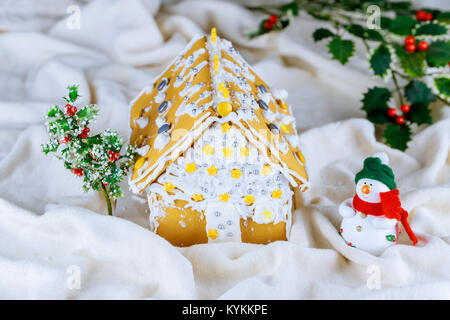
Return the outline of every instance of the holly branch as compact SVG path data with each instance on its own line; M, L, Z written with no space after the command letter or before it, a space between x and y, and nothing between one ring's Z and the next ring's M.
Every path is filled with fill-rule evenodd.
M63 109L56 105L50 108L46 116L46 123L49 141L42 145L42 151L46 154L53 153L56 159L64 160L64 166L74 174L83 178L83 188L86 193L90 190L101 191L107 204L108 214L112 216L112 208L111 199L116 199L122 196L122 191L119 184L127 174L129 169L133 163L136 153L134 146L128 145L124 154L120 153L124 143L116 131L109 129L95 135L90 134L89 124L97 118L98 110L95 105L87 105L79 109L74 104L79 96L77 86L68 86L69 94L63 98L67 103Z
M280 5L271 5L255 7L247 7L251 10L263 12L266 16L255 30L246 33L250 39L270 32L281 31L290 25L294 17L299 15L302 11L316 19L328 23L328 27L317 28L312 35L315 42L326 41L330 57L345 65L355 53L355 38L361 41L369 56L368 61L371 72L374 76L383 79L386 85L371 88L363 95L362 108L371 122L382 126L383 136L387 144L401 150L406 150L408 143L411 139L411 127L432 123L430 104L438 100L450 106L450 45L448 33L450 18L450 12L445 12L435 9L414 9L409 1L395 2L384 0L361 1L353 0L299 0ZM374 4L380 9L379 24L375 24L377 17L373 17L372 24L368 23L370 14Z

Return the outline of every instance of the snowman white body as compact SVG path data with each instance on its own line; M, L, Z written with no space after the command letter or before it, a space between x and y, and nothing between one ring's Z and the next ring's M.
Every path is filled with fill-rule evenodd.
M363 212L359 212L353 208L353 197L341 203L339 209L339 213L343 218L340 229L340 233L348 245L352 246L373 254L378 254L388 247L396 242L398 235L398 221L394 219L390 219L383 216L377 216L369 215ZM384 184L376 180L363 178L359 180L356 186L356 193L361 200L372 203L381 203L380 193L391 190Z

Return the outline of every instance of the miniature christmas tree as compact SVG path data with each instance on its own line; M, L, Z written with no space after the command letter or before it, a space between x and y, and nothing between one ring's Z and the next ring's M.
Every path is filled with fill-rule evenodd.
M64 166L83 179L83 189L87 192L91 190L101 191L105 198L109 215L112 215L111 199L116 199L122 196L122 191L119 184L127 174L129 169L133 163L136 154L134 146L128 145L125 154L121 154L123 143L122 139L116 131L109 129L95 135L90 135L89 123L97 118L98 110L95 105L86 105L78 110L74 104L78 97L78 86L68 86L69 92L64 99L67 103L63 110L57 105L51 108L46 116L46 124L49 137L49 141L41 146L44 154L53 153L56 158L64 161Z

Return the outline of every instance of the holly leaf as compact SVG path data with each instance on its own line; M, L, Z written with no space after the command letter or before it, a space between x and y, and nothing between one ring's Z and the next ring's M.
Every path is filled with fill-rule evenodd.
M370 59L370 64L374 74L382 77L386 75L388 70L390 69L391 58L389 50L385 45L381 44L377 49L376 48Z
M56 104L54 107L50 109L47 115L49 118L52 117L56 116L59 112L60 114L60 110L58 106Z
M363 105L362 110L366 111L368 120L374 123L382 124L390 120L387 114L388 106L388 102L391 97L390 91L386 88L377 87L373 87L366 92L362 100Z
M360 38L365 38L365 28L358 24L352 24L347 26L346 27L347 31L352 34Z
M415 34L416 36L423 35L434 35L432 36L445 34L447 33L447 29L446 27L439 24L434 23L430 23L428 24L424 24L419 26L416 30Z
M380 20L380 27L383 29L389 29L390 25L392 21L393 20L387 17L381 17Z
M431 112L427 103L412 103L410 111L406 114L406 118L410 120L410 121L419 124L417 125L426 124L430 124L432 123Z
M344 64L348 62L349 58L353 55L354 51L354 45L353 41L349 40L343 40L339 37L334 37L328 44L329 52L332 56L332 59L338 60L342 64Z
M365 36L367 40L374 41L384 41L384 38L381 33L376 30L372 29L366 29L365 32Z
M413 52L407 52L403 47L397 46L395 51L400 61L400 64L402 68L410 77L415 78L420 78L424 76L425 56L425 51Z
M413 80L408 83L404 90L405 96L411 104L417 103L421 103L428 104L431 102L435 101L436 99L430 88L427 87L426 84L421 81L417 80Z
M386 143L392 147L403 151L407 149L407 145L411 138L411 132L409 127L405 125L398 125L394 123L389 123L384 131L383 135L386 140Z
M318 20L325 21L329 21L330 19L330 15L322 11L318 10L310 9L306 9L307 13L316 19Z
M436 19L437 20L440 22L441 22L445 23L450 24L450 12L441 12L437 14Z
M445 77L441 77L439 78L435 78L434 81L436 87L440 93L447 97L450 97L450 79Z
M390 22L389 26L389 30L393 33L399 35L409 35L412 33L412 29L414 28L417 23L417 21L409 16L401 15L400 15Z
M317 42L329 37L333 37L334 35L331 31L325 28L319 28L314 31L313 36L314 41Z
M426 58L427 62L430 67L441 67L447 65L450 61L450 42L446 41L438 40L439 41L432 42L429 46L426 52Z
M286 12L290 11L294 16L297 16L299 11L299 8L297 3L295 2L291 2L281 6L280 9L281 11Z
M72 103L76 101L76 100L79 96L78 91L78 85L72 85L74 86L70 86L66 88L69 89L69 94L68 94L70 102Z

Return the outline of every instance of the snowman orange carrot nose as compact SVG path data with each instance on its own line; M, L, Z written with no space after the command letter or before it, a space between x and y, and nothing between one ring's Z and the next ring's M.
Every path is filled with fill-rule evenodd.
M367 185L363 185L361 189L362 193L366 194L370 193L370 187Z

